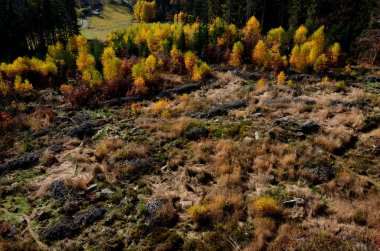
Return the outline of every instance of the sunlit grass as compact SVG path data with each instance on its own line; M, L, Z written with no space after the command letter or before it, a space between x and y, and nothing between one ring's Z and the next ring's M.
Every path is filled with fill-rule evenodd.
M131 10L127 7L119 5L109 4L105 4L104 8L99 16L95 16L88 18L88 27L80 31L86 38L90 39L94 39L105 40L109 34L113 31L122 30L126 28L132 24L133 20L133 14Z

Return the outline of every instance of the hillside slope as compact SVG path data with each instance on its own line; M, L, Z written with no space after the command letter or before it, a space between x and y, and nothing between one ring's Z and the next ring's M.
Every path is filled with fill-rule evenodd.
M84 250L211 250L290 250L376 250L378 243L380 196L379 192L380 172L379 84L370 81L365 75L342 86L313 75L298 74L289 76L294 86L276 86L274 75L265 76L272 81L263 86L255 86L256 81L265 73L247 72L215 66L212 78L200 85L183 85L181 76L169 75L165 77L166 90L154 99L119 99L106 101L100 108L90 110L68 107L59 95L45 91L43 103L33 105L34 109L12 133L13 140L30 146L27 153L19 153L23 147L18 144L5 148L12 140L2 140L2 156L7 156L7 164L0 164L0 190L3 202L0 215L0 233L3 238L2 247L6 250L27 246L32 250L49 246L59 249ZM30 137L21 141L26 133Z

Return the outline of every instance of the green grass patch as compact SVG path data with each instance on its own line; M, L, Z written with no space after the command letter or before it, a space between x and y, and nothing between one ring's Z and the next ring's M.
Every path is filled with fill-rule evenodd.
M17 195L7 196L5 200L6 201L5 206L8 211L16 213L22 213L29 214L31 211L31 206L25 196L21 194L15 194Z
M81 32L86 38L91 39L98 39L104 41L111 32L116 31L123 30L132 25L133 18L133 12L127 7L121 5L106 3L104 7L99 16L93 16L88 18L88 26L82 29L81 28Z

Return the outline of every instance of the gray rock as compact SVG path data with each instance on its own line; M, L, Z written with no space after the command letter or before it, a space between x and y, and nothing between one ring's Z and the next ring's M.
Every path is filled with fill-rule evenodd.
M296 132L296 134L295 134L298 139L304 139L305 138L305 134L301 132Z
M246 136L243 140L243 143L247 144L251 144L254 140L253 138L247 136L247 138Z
M88 188L87 186L87 191L92 191L96 189L98 185L96 184L91 184Z
M154 215L166 202L167 204L167 201L163 199L157 199L152 201L151 201L147 203L147 210L149 214L150 215Z
M182 208L185 209L186 209L192 206L193 205L193 201L181 201L180 203Z
M100 192L101 195L109 195L115 193L113 191L108 188L104 188L106 189L102 189Z
M257 130L255 133L255 138L256 140L260 140L260 134Z
M284 206L288 207L292 207L298 205L296 206L301 206L305 204L305 203L304 199L295 197L291 200L290 200L283 202Z

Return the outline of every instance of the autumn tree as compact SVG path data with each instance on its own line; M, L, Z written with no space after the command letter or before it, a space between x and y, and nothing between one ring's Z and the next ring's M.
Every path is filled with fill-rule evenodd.
M241 65L242 63L242 57L244 52L244 48L243 44L239 41L234 44L232 52L230 58L230 63L232 66L236 66L236 67Z
M204 62L200 60L197 60L197 61L192 72L192 80L198 82L204 80L210 74L211 70L209 66Z
M308 30L304 25L301 25L296 31L294 37L294 44L299 45L303 44L305 41L306 43Z
M285 71L281 71L277 76L277 84L280 85L285 85L286 77L286 76L284 72Z
M252 16L247 22L245 27L244 27L242 31L242 36L243 34L242 40L244 44L246 50L251 51L255 46L261 38L261 27L259 22L255 16Z
M252 56L252 57L254 64L258 65L259 66L264 66L265 63L267 59L267 48L263 40L259 40L257 44L254 49Z
M134 80L135 92L138 93L145 93L147 92L149 87L157 82L159 74L158 74L157 70L158 66L158 62L156 57L152 55L149 55L146 59L142 59L137 63L133 65L132 70L132 76Z
M325 41L324 26L322 26L315 31L309 38L306 38L307 30L303 25L296 32L294 38L295 47L292 50L289 62L297 72L304 72L306 69L311 68L316 71L320 72L326 68L328 61L326 56L324 52L325 45Z
M270 30L267 35L265 40L268 45L270 46L277 45L281 45L283 42L285 38L286 33L284 29L281 27L277 28L275 28Z
M91 89L95 89L100 87L103 83L103 79L101 74L97 69L96 71L95 62L96 64L95 59L93 55L89 52L89 48L87 42L87 40L79 36L76 42L76 46L79 52L78 51L78 56L76 62L78 70L78 71L82 73L82 80L88 84Z
M176 72L180 74L182 74L183 71L184 57L181 51L176 48L178 47L174 46L170 52L170 60L171 64L169 67L169 68L172 72Z
M193 74L192 73L196 64L197 58L193 52L189 51L185 53L184 57L184 61L186 69L189 74Z
M150 1L142 0L138 0L134 7L134 15L138 22L150 22L155 20L156 18L157 12L156 5L156 1L148 2Z
M115 52L112 47L106 47L102 55L101 60L103 67L103 76L106 81L110 81L115 80L120 77L121 77L121 70L122 62L117 56L116 58Z
M339 43L335 43L333 44L335 45L331 46L330 51L331 62L333 65L337 65L339 61L339 58L341 54L341 47Z

